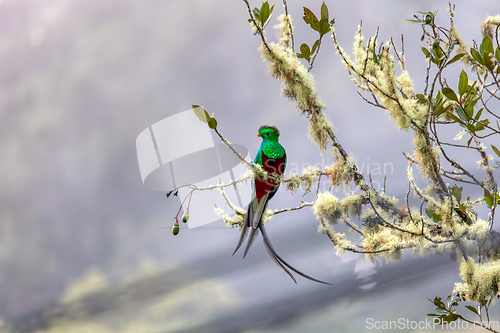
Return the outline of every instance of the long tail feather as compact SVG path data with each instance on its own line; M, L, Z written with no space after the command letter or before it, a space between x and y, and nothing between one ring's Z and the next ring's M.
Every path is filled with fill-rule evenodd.
M293 281L297 284L297 282L295 278L291 272L283 265L269 248L269 247L266 246L266 250L267 250L269 254L278 266L279 266L291 277Z
M235 249L232 255L234 255L241 246L243 243L245 239L248 232L249 222L247 219L247 217L245 217L244 223L242 228L239 240Z
M241 246L243 243L249 230L251 224L251 220L253 215L253 212L252 205L250 204L246 214L245 217L239 240L235 249L232 255L234 255Z
M264 242L268 251L272 256L275 260L280 262L282 269L284 264L286 266L290 269L296 273L312 281L313 281L324 284L331 285L333 284L329 283L314 278L300 271L289 264L282 258L280 257L274 249L271 243L263 224L261 223L259 226L260 229L263 237ZM285 273L286 272L290 275L292 274L285 269Z
M249 233L249 238L247 244L247 245L244 252L243 259L245 258L250 248L254 242L255 240L258 235L258 229L251 228L250 235Z

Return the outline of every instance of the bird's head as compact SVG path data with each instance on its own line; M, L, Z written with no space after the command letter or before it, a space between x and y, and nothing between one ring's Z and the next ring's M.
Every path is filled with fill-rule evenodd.
M280 133L277 127L265 125L260 127L257 136L262 137L263 140L276 141L277 143Z

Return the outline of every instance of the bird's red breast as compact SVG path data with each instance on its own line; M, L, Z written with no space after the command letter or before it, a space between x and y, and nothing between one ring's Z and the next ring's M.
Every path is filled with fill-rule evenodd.
M280 158L276 159L270 158L265 155L264 152L261 152L262 162L262 166L265 171L270 175L274 173L281 174L283 173L286 160L286 153ZM275 184L275 180L269 177L264 180L255 179L255 187L256 197L259 203L262 197L266 195L272 189Z

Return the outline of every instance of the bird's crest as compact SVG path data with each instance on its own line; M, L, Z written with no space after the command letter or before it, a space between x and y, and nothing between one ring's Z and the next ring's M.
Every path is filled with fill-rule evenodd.
M264 125L260 127L258 131L260 133L261 130L266 129L272 129L275 133L278 138L280 136L280 132L276 126Z

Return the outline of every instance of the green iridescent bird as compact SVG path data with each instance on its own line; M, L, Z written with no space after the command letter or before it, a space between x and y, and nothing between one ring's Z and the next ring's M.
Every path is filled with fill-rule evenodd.
M279 175L283 174L286 167L287 158L285 149L279 142L280 131L275 126L261 126L257 135L263 140L255 158L254 163L261 165L264 170L268 173L267 179L261 180L254 177L253 184L253 191L251 201L248 207L240 237L237 246L233 253L233 256L243 243L249 230L250 230L249 240L245 249L243 259L245 257L258 234L258 230L261 231L266 248L268 252L277 264L297 283L293 275L287 268L306 278L320 283L329 284L306 275L289 264L277 254L272 245L262 222L263 215L266 210L268 202L276 193L280 185L274 178L269 176L275 173Z

